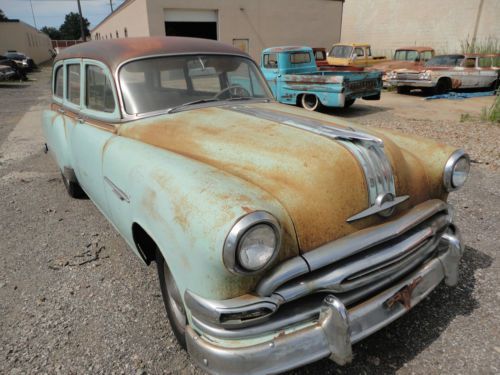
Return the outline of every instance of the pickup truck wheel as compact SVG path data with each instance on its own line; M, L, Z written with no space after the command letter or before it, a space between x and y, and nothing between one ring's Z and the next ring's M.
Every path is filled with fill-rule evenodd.
M347 99L344 104L344 108L348 108L352 106L355 102L356 99Z
M76 178L68 178L62 171L61 173L62 179L69 196L73 198L79 199L86 198L86 194L80 186Z
M187 320L183 303L179 290L164 258L158 248L157 251L156 260L161 291L169 322L175 336L180 346L184 349L186 349L186 342L185 335Z
M443 94L451 90L452 88L452 84L450 79L448 78L442 78L440 79L439 79L435 87L435 93L438 94Z
M396 89L397 93L400 94L409 94L410 92L410 88L407 86L397 86Z
M319 110L322 106L322 105L319 99L316 95L312 94L303 94L301 98L301 104L304 109L311 111L315 111Z

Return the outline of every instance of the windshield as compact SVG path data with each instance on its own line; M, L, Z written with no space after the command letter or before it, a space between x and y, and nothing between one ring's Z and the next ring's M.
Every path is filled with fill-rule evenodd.
M425 66L459 66L464 58L464 56L462 55L445 55L441 56L438 56L434 57L428 61L426 62Z
M401 61L410 61L414 62L419 60L419 54L417 51L413 50L399 50L397 51L396 51L394 56L394 60Z
M273 99L267 85L256 65L249 59L237 56L213 55L188 55L186 56L160 57L133 61L125 65L120 69L119 78L125 110L129 114L141 114L171 109L177 107L196 103L244 99Z
M332 57L339 58L348 58L351 56L353 48L352 46L337 45L332 48L330 52L330 56Z

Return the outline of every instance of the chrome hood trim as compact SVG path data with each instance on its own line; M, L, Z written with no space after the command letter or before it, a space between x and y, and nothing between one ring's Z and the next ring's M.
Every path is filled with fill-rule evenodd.
M321 121L276 110L272 110L242 105L233 105L224 108L240 113L279 123L317 134L332 139L341 139L351 141L363 141L377 144L383 147L383 140L363 132L358 131L352 128L348 130L332 126L327 126Z
M245 105L231 105L224 108L240 113L286 125L338 141L353 154L363 169L367 186L369 207L346 220L350 222L375 214L379 214L383 216L388 216L393 212L394 206L408 199L408 196L396 197L394 176L391 165L384 150L384 144L381 139L366 133L351 128L347 129L336 127L332 124L326 125L322 121L273 109L258 108ZM382 197L390 197L390 202L381 202Z

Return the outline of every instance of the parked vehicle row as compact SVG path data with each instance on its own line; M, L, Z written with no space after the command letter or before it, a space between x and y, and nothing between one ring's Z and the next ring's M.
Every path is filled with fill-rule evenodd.
M280 102L293 104L305 100L307 109L314 109L304 98L313 95L324 104L345 105L347 100L380 96L381 72L318 72L311 47L264 49L260 68L247 54L231 46L204 39L172 37L152 37L92 41L67 48L57 56L52 70L52 104L43 114L43 129L48 147L56 161L69 195L76 197L87 195L110 221L143 264L156 263L163 300L173 332L195 363L212 374L274 374L328 357L341 366L353 360L352 346L405 314L441 284L456 285L464 245L447 201L448 194L464 186L469 170L469 156L460 149L382 129L372 129L331 116L309 112L276 102L266 79Z
M27 80L27 74L33 71L37 67L33 59L23 53L16 51L10 50L0 56L0 81L13 80Z

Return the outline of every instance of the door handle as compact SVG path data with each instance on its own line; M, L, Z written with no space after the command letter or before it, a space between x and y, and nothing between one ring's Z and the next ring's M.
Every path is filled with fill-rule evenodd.
M66 113L65 112L65 110L61 108L60 107L57 111L62 114Z
M85 122L85 119L81 117L79 117L78 116L77 121L82 124Z

